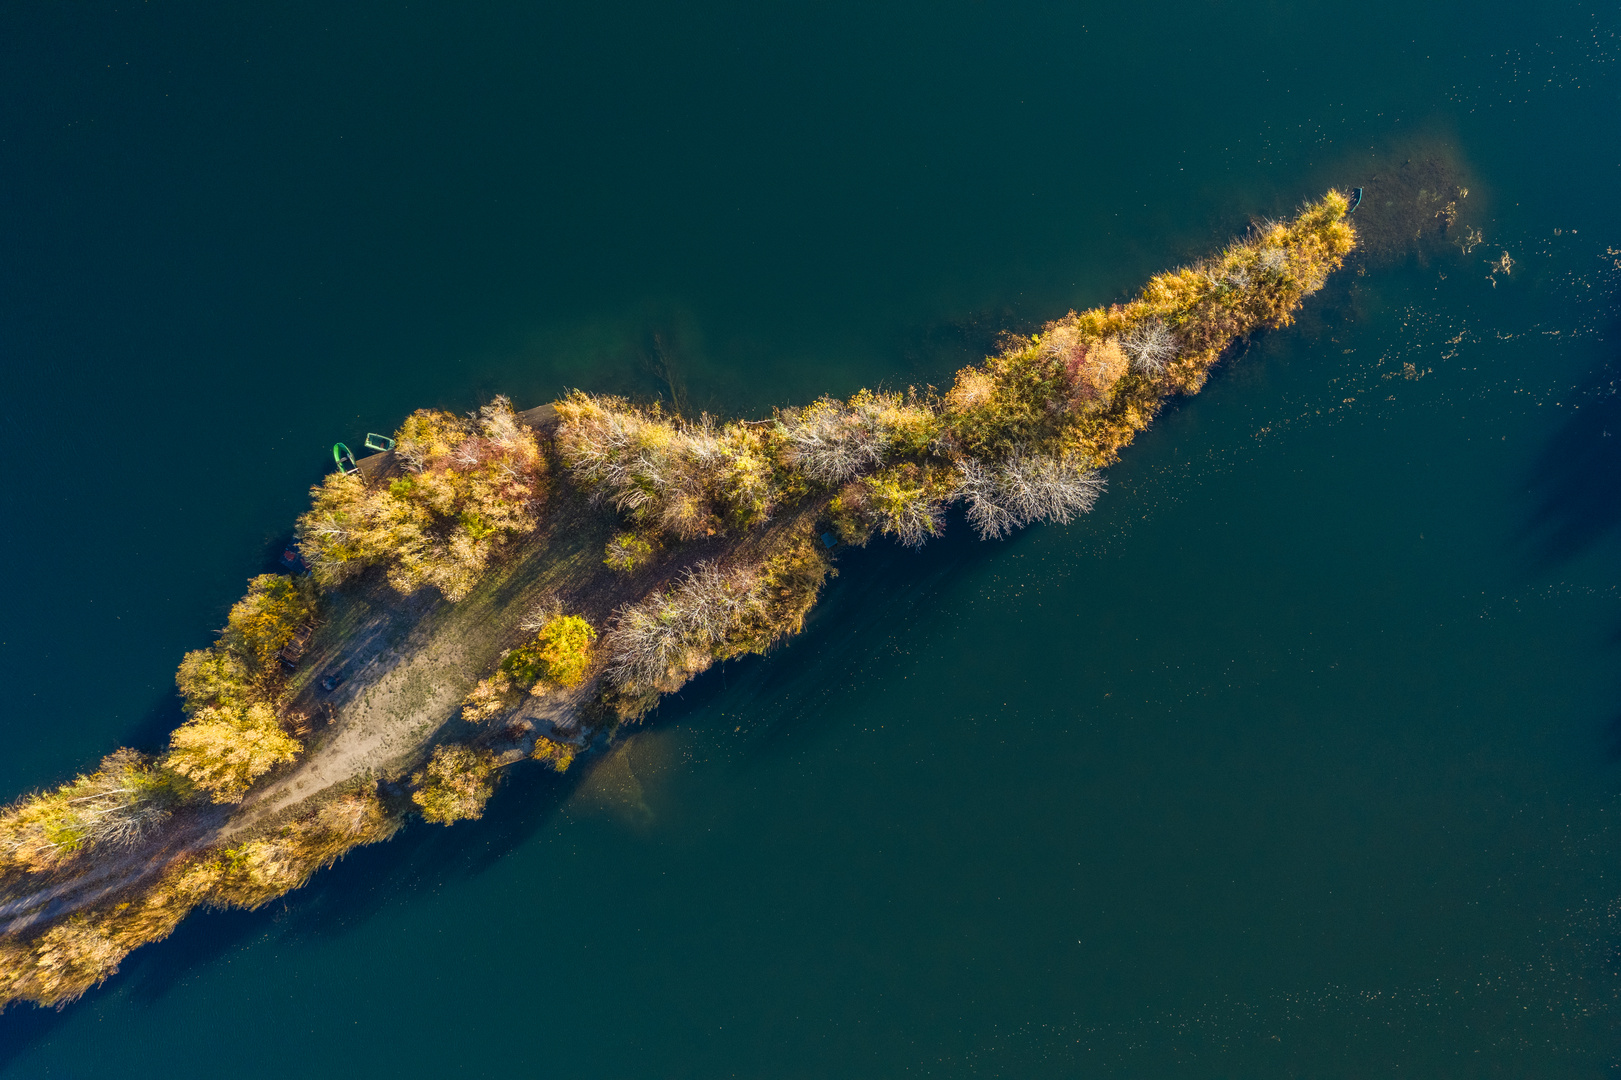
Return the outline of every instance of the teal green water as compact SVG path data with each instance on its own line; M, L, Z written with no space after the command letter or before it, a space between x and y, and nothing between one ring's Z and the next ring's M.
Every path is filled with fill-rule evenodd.
M0 1015L0 1076L1119 1077L1611 1076L1620 1064L1620 607L1621 407L1614 392L1620 247L1617 18L1595 5L1203 5L1137 9L951 4L276 9L273 13L85 4L0 12L0 502L10 574L0 617L0 792L59 780L121 742L155 747L178 717L169 682L180 653L205 642L248 576L268 567L336 438L351 442L424 404L466 408L499 391L532 405L568 387L656 394L646 360L658 335L696 406L734 414L873 384L940 383L1007 329L1115 298L1269 214L1438 146L1462 163L1485 244L1474 252L1344 273L1290 330L1268 336L1132 446L1091 519L982 545L959 522L930 550L853 550L799 640L699 679L606 756L565 777L514 774L478 824L412 828L262 911L200 914L71 1008ZM1484 261L1508 250L1515 270L1492 285Z

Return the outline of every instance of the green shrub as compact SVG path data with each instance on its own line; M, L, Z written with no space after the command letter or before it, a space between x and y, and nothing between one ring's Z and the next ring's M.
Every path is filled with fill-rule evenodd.
M542 682L566 688L573 688L583 681L591 666L593 647L597 634L589 622L579 616L561 616L549 619L532 641L510 653L503 662L501 670L519 684L526 685Z
M616 533L608 542L605 551L604 565L618 572L628 574L640 569L651 561L654 551L654 545L644 536L631 532Z

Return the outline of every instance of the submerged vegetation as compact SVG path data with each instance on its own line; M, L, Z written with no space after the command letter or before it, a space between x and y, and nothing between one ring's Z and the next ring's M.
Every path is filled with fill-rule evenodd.
M1216 256L1152 278L1134 300L1062 316L1029 336L1006 335L997 354L958 372L948 390L861 391L843 401L829 396L762 420L720 422L575 391L528 421L502 397L465 418L430 409L410 415L395 436L395 448L317 486L295 533L310 575L255 577L213 646L186 654L176 678L187 716L161 759L119 750L93 772L0 812L0 896L7 912L31 912L0 926L0 1006L17 999L60 1004L105 978L132 947L164 936L197 905L255 906L296 886L351 847L388 837L409 809L444 825L481 816L503 766L531 759L562 773L584 749L720 660L765 650L800 629L832 569L833 541L862 545L878 534L915 547L942 533L955 504L981 538L1087 513L1105 489L1102 473L1172 395L1196 393L1228 345L1260 329L1283 326L1354 247L1345 198L1333 191L1288 222L1266 222ZM467 676L454 739L413 735L405 766L294 797L284 769L304 754L313 684L290 677L328 601L368 580L409 595L431 587L447 603L465 602L510 551L576 589L567 608L549 600L518 621ZM583 565L555 555L549 522L588 502L615 519L611 540L594 539ZM77 873L93 866L116 884L62 902ZM250 816L280 784L283 812Z

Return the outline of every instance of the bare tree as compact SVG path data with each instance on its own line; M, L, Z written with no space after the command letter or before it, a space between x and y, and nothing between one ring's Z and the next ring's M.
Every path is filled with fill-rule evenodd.
M623 690L637 691L668 686L710 666L713 649L750 614L764 609L758 574L742 567L723 570L709 561L693 567L670 592L657 594L619 612L614 626L602 641L609 658L606 671L609 681Z
M876 394L872 399L850 406L826 396L807 408L785 414L782 421L787 432L790 462L812 479L828 484L835 484L882 463L887 452L888 442L881 416L888 402Z
M1052 520L1067 524L1076 516L1090 511L1107 484L1101 474L1069 459L1043 454L1017 454L1002 462L991 465L971 458L958 462L962 475L957 494L966 501L968 520L983 539L998 538L1032 522Z
M1144 374L1155 375L1162 374L1176 357L1179 350L1175 336L1158 317L1150 317L1139 321L1121 337L1121 346L1129 359L1133 369Z
M928 540L938 536L945 526L944 504L929 499L921 494L918 497L896 505L883 517L882 529L885 534L892 536L906 547L922 547Z
M108 790L86 798L86 802L75 809L84 829L86 845L103 845L113 847L128 847L136 845L156 831L171 815L171 811L148 793L135 788L122 787Z
M534 604L519 624L520 629L528 633L537 633L553 620L562 614L562 606L555 597L547 596Z

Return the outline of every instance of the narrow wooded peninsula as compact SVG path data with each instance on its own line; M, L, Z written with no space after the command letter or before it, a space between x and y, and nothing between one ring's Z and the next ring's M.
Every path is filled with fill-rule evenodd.
M164 937L198 905L256 907L298 886L353 847L386 839L413 814L443 824L480 816L502 770L526 760L560 771L714 662L767 648L800 628L829 573L832 543L864 544L877 533L916 546L939 533L954 502L982 538L1087 512L1105 487L1101 473L1172 394L1195 394L1229 345L1261 329L1283 326L1355 246L1344 195L1333 191L1286 222L1264 222L1217 256L1153 278L1132 302L1065 315L1029 337L1007 336L999 354L958 372L947 393L863 391L845 401L827 397L761 420L720 422L579 392L524 413L500 397L467 418L425 409L405 419L390 449L327 477L295 530L306 573L255 577L213 646L185 655L175 676L187 716L161 755L119 749L70 784L24 796L0 813L0 1007L19 1000L61 1005L108 977L132 948Z

